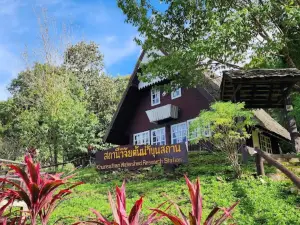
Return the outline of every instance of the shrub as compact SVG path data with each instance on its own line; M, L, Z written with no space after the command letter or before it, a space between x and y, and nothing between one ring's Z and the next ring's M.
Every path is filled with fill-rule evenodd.
M202 198L200 190L200 183L198 178L196 184L192 184L190 180L185 175L186 184L187 184L190 196L190 201L192 206L192 210L189 214L189 217L185 216L183 212L177 204L171 201L177 210L181 217L181 218L174 215L168 213L159 209L153 209L153 211L158 213L167 218L175 225L200 225L202 220ZM231 218L231 213L238 203L238 201L228 208L224 208L216 207L212 210L206 219L203 225L219 225L229 218ZM216 218L219 212L224 212L217 218Z
M69 177L62 178L62 174L57 174L53 175L49 174L42 174L40 170L40 164L34 164L30 155L25 156L26 169L13 165L8 166L13 170L15 175L19 177L24 184L24 186L16 183L5 178L0 178L0 181L11 186L10 188L4 187L0 194L0 203L3 199L9 202L0 209L0 218L3 218L4 222L9 221L13 222L15 219L12 219L9 214L4 215L5 211L11 207L14 201L24 201L28 208L29 212L30 225L37 225L38 217L43 225L47 224L51 214L61 200L72 192L69 190L83 183L82 182L78 182L67 187L59 189L62 185L67 185ZM21 216L16 218L16 220L22 220Z
M92 208L91 211L96 215L96 220L91 219L87 221L79 222L73 224L73 225L82 224L92 224L113 225L148 225L152 223L156 222L162 218L162 216L158 216L158 212L153 212L149 215L145 221L140 222L140 215L142 207L143 201L142 197L136 201L134 205L131 209L129 216L127 216L126 209L126 198L125 183L124 181L120 189L117 185L116 188L116 205L114 202L112 196L110 192L108 194L108 198L113 215L113 220L112 222L107 219L98 212ZM162 203L158 208L159 208L166 203Z
M229 161L231 165L234 170L236 177L241 177L242 173L241 167L239 163L238 150L238 146L240 146L252 135L247 132L247 127L255 125L255 120L253 120L253 113L245 108L245 104L243 103L219 102L215 102L210 106L210 110L202 110L199 115L194 121L191 126L189 131L191 135L196 132L197 136L192 142L197 144L199 140L209 142L213 145L215 149L225 153L226 157Z

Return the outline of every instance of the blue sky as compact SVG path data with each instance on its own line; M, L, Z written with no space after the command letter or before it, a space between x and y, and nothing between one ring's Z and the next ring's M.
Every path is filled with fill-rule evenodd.
M55 48L63 45L60 37L62 33L61 28L63 24L72 30L69 40L73 43L80 40L93 41L100 45L100 50L104 54L105 70L110 74L114 76L119 74L123 75L131 73L140 51L140 47L134 43L133 38L138 35L137 30L132 25L124 23L125 17L120 9L118 8L115 0L0 0L0 100L5 100L10 95L6 89L12 79L17 76L18 72L25 68L26 64L21 54L27 49L30 61L41 60L39 53L42 48L42 43L40 38L38 20L38 15L41 15L41 7L47 9L47 14L50 21L51 39Z

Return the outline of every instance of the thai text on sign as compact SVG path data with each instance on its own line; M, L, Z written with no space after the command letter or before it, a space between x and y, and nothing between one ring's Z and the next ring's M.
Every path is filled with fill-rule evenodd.
M104 151L100 151L96 153L96 160L97 168L101 170L106 170L124 168L133 168L144 167L159 164L179 164L187 162L187 152L186 145L183 143L179 144L158 146L149 145L129 146L121 146Z

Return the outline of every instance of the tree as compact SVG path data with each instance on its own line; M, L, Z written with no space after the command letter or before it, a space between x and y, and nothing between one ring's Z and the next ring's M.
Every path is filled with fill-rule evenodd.
M20 110L18 108L13 99L9 99L6 101L1 101L0 104L0 152L1 158L13 160L17 160L18 156L25 154L15 132L14 131L12 122L19 113Z
M254 125L253 114L252 112L245 109L244 107L244 103L216 102L210 106L210 110L202 110L199 115L192 124L190 128L190 134L194 134L197 133L197 137L193 142L197 142L200 140L209 141L213 145L215 149L225 153L234 170L236 176L240 178L242 171L239 163L238 154L238 149L244 141L252 136L247 131L248 127ZM210 127L211 134L208 138L203 132L206 128Z
M45 64L36 64L32 69L21 72L17 78L12 83L10 89L13 94L13 98L18 107L20 112L14 119L12 129L16 134L23 148L34 147L40 149L40 159L45 162L57 164L58 159L71 152L86 151L88 145L96 143L96 137L95 137L97 121L96 115L87 110L87 103L84 99L84 90L73 74L61 67L56 67Z
M64 56L64 64L68 70L73 72L81 83L83 84L84 88L88 91L89 89L94 87L96 83L100 73L103 73L104 65L103 60L103 56L99 50L99 46L93 42L87 43L82 41L74 45L69 46L66 50Z
M123 94L127 85L129 80L129 76L123 76L113 77L103 74L101 74L98 78L96 83L92 90L90 90L89 95L89 110L95 114L96 114L99 121L97 128L97 134L99 138L99 141L97 145L97 149L106 149L111 145L103 142L103 138L115 112Z
M127 21L137 27L142 38L137 41L146 49L161 49L167 52L167 56L161 57L153 53L154 60L144 67L145 73L152 74L149 78L156 77L170 78L176 84L183 86L196 86L208 69L219 69L224 67L233 68L240 68L245 62L260 63L265 60L272 59L280 59L290 67L300 68L299 46L300 24L300 1L290 0L283 1L241 0L178 0L174 1L164 0L157 6L149 0L118 0L118 5L127 17Z
M99 121L96 129L97 133L98 141L94 147L101 149L107 149L110 145L106 143L103 143L102 138L103 138L123 93L129 80L129 76L120 77L112 77L104 73L104 69L103 56L99 50L99 46L93 42L88 43L84 42L80 42L67 48L65 53L64 64L65 68L73 73L78 80L83 86L85 90L85 98L87 101L87 109L96 115Z

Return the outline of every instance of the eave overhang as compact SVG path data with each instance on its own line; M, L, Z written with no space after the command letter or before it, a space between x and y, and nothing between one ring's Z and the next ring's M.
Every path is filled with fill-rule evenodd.
M289 68L285 69L263 69L241 70L232 70L223 72L223 77L221 85L221 94L220 98L222 101L245 102L246 108L284 108L285 104L285 99L289 94L295 83L300 82L300 70L293 68Z

